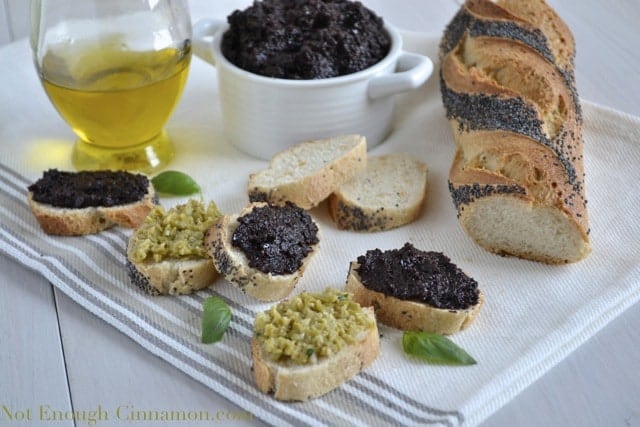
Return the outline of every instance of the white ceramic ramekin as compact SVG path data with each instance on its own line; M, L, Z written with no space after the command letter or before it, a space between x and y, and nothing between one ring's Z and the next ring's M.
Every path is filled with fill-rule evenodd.
M193 39L193 53L215 66L217 70L224 133L229 142L244 152L259 158L268 159L278 152L300 142L346 134L356 134L365 135L369 149L382 142L391 131L395 101L393 95L418 88L429 78L433 70L433 63L427 56L402 51L402 39L398 31L387 23L385 27L391 39L391 48L387 56L378 63L362 71L339 77L309 80L294 80L266 77L245 71L229 62L221 52L221 37L228 27L226 22L220 20L204 19L194 24Z

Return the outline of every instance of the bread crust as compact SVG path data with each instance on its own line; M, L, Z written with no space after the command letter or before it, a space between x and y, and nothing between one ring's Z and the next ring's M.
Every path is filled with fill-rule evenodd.
M458 212L458 219L464 231L479 245L485 249L496 254L513 256L549 264L562 264L576 262L585 258L591 251L587 229L577 226L575 211L568 210L565 204L558 201L554 191L548 198L544 197L545 187L538 189L534 181L521 186L522 181L515 180L480 169L463 168L461 158L462 154L460 150L456 155L450 171L450 192ZM552 171L554 167L550 167L542 170Z
M224 278L243 292L261 301L276 301L286 297L291 293L302 276L310 261L317 250L318 244L313 245L313 249L304 259L300 268L291 274L278 275L264 272L249 266L249 261L242 251L232 245L232 237L239 224L238 218L247 214L255 208L268 205L264 202L252 202L236 215L224 215L206 231L204 239L205 248L213 261L215 267Z
M350 264L345 290L353 294L354 300L364 307L374 307L377 320L383 324L402 330L415 330L441 334L453 334L466 328L474 321L484 302L484 295L479 289L479 296L478 303L466 309L455 310L433 307L426 304L413 301L404 300L375 291L369 289L364 286L357 271L359 264L353 260Z
M456 144L456 152L449 174L449 186L463 229L479 244L490 251L548 263L578 262L590 253L589 229L583 167L582 116L573 76L573 58L575 51L570 31L553 10L542 1L501 0L495 4L486 0L468 0L448 27L441 43L441 86L443 99ZM510 237L508 227L525 230ZM560 244L552 244L556 234L561 234ZM521 221L513 220L520 215Z
M486 0L467 0L447 27L440 45L439 57L441 61L445 55L459 43L460 39L466 31L472 32L475 36L482 35L508 38L517 43L529 46L538 51L540 55L557 65L566 73L573 74L575 51L575 41L572 33L569 28L559 15L542 0L500 0L495 2Z
M311 365L285 365L273 362L266 359L257 340L253 338L251 344L253 364L253 374L258 389L265 393L272 393L276 399L284 401L305 401L325 394L336 388L372 364L379 354L379 335L375 320L371 329L367 331L360 341L346 347L331 357L322 359ZM369 316L375 319L374 309L368 307L363 307Z
M53 235L65 235L69 236L93 234L115 226L120 226L128 228L134 228L141 224L146 216L157 203L157 197L153 186L149 184L148 190L141 200L133 203L110 207L91 207L75 209L71 208L61 208L34 201L32 192L28 192L28 203L41 228L45 233Z
M355 135L346 135L328 139L303 142L274 156L267 169L250 175L248 186L248 195L251 202L261 201L276 204L282 204L289 201L304 209L310 209L316 206L324 200L335 190L354 177L365 168L367 159L366 154L367 149L366 140L363 136ZM331 151L326 150L327 145L337 143L345 146L341 150ZM312 163L316 163L321 160L321 165L304 171L302 175L298 172Z
M545 36L549 48L557 65L562 69L572 73L574 68L575 48L575 41L572 33L570 29L557 13L542 0L529 0L525 1L517 0L500 0L497 5L505 11L524 21L535 30L539 30Z
M150 295L175 295L190 294L194 292L211 286L217 279L219 275L209 257L197 259L166 259L159 262L134 262L130 255L131 245L130 242L127 246L127 268L131 281L143 291Z

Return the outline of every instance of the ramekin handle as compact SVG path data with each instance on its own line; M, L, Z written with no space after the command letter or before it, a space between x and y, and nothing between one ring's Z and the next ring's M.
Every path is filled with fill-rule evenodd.
M423 55L407 52L402 52L398 59L396 69L394 73L384 75L373 78L368 85L368 94L369 98L373 99L385 97L415 89L422 85L431 76L434 67L433 63L429 57Z
M224 26L225 21L220 19L205 18L196 22L193 26L192 50L194 54L209 63L215 66L215 59L213 53L213 49L211 37L215 35L218 30Z

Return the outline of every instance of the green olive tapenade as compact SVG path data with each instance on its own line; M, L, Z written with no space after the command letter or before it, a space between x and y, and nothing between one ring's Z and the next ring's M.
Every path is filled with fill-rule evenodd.
M127 248L127 270L132 283L149 295L168 295L189 294L212 285L219 276L204 247L204 237L206 230L222 216L213 202L205 206L204 202L191 199L166 211L159 206L152 210L142 223L130 237Z
M254 335L268 358L275 362L288 362L299 365L312 364L320 358L330 357L345 347L355 342L375 325L375 321L353 299L350 293L327 288L323 293L302 293L289 300L282 301L264 312L257 315L255 322Z
M159 262L165 259L180 258L203 258L207 256L203 240L206 230L222 215L212 201L205 207L204 203L191 198L186 204L178 205L166 211L160 206L155 207L149 214L140 227L136 229L131 238L129 256L134 262Z

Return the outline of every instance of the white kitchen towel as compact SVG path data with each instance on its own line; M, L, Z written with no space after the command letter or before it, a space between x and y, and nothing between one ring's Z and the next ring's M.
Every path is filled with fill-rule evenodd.
M211 289L186 297L149 297L130 284L125 269L125 245L130 231L118 228L86 237L54 237L43 234L26 204L26 188L48 168L71 169L69 158L73 136L49 104L33 71L26 41L6 47L3 53L14 59L13 68L4 68L0 99L0 253L41 273L58 289L156 355L272 425L476 425L497 410L628 307L640 300L640 238L639 197L629 194L630 184L640 182L640 119L583 101L586 180L593 252L586 260L572 265L552 266L493 255L476 246L459 226L447 187L447 174L455 145L440 100L436 74L421 90L398 97L397 125L389 139L370 153L405 151L429 165L429 190L422 216L413 224L386 232L366 234L336 230L323 204L311 211L323 230L320 249L294 292L344 286L350 261L372 248L392 249L411 241L418 248L443 252L478 281L487 299L475 323L468 329L451 337L479 362L469 367L431 366L405 356L401 347L401 332L381 326L381 355L369 369L326 396L304 403L281 403L255 389L252 377L249 342L255 313L268 307L244 295L221 279ZM203 186L205 199L213 199L224 212L237 212L247 203L246 186L249 173L265 167L266 162L250 158L226 144L222 136L214 69L195 59L184 96L167 129L179 149L171 168L188 172ZM221 295L234 311L231 325L222 342L212 345L200 344L201 302L210 295ZM407 48L436 58L437 39L414 34L406 36ZM185 199L162 199L164 205L179 203Z

